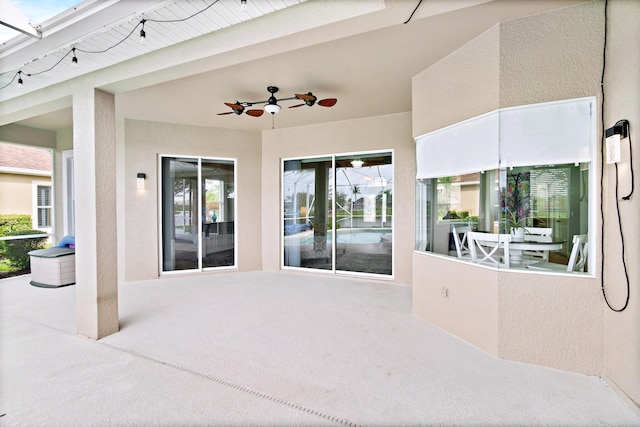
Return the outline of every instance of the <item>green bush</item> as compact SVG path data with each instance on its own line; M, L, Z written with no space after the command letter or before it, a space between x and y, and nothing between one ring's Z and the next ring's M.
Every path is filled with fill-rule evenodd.
M44 234L43 237L9 240L3 241L5 255L11 265L19 270L27 269L30 265L30 258L28 252L38 249L42 249L48 236L45 232L38 230L23 230L19 231L14 231L7 234L9 236L16 236L36 234Z
M18 214L0 214L0 236L9 236L11 232L27 230L31 230L32 226L32 220L30 215Z

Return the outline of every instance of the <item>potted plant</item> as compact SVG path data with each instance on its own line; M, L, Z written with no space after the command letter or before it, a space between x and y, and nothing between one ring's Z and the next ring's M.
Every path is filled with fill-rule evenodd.
M507 208L506 213L506 222L507 230L512 236L512 240L517 241L524 241L524 236L526 232L525 228L527 225L528 216L526 214L524 209L514 210L513 211Z
M510 174L507 177L507 186L502 200L503 216L505 227L503 232L512 234L512 239L518 241L524 240L525 227L530 225L529 210L529 173L520 173Z

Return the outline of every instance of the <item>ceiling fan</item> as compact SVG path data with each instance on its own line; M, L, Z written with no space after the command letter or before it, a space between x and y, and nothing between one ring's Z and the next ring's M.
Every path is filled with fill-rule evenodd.
M250 102L244 101L237 101L234 103L224 103L233 110L217 114L222 115L233 114L240 115L244 113L253 117L260 117L265 111L274 115L282 109L277 103L281 101L298 100L303 101L303 103L293 105L287 108L297 108L305 105L310 107L316 104L325 107L333 107L337 102L337 98L329 98L318 100L316 96L309 92L305 94L295 94L295 96L282 98L276 98L274 94L278 92L279 88L274 86L270 86L266 89L271 95L267 100ZM265 104L263 109L245 109L260 104Z

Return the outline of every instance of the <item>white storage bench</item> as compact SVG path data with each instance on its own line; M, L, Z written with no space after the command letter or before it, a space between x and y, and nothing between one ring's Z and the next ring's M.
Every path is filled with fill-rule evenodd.
M37 250L29 252L32 278L31 285L39 287L54 288L71 285L75 284L75 249L66 247L52 247L52 248Z

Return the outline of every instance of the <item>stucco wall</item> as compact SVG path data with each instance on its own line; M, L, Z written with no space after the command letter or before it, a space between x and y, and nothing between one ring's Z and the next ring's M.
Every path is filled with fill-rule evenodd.
M451 258L425 253L413 252L413 288L412 301L413 313L476 346L492 354L497 355L499 346L498 337L498 270L482 268ZM442 291L446 288L446 296Z
M423 271L423 262L414 262L414 304L416 314L500 357L591 374L601 374L603 366L603 308L598 294L599 284L597 277L579 277L509 272L486 272L482 267L466 265L432 255L429 259L429 271ZM498 25L414 78L413 82L414 116L414 136L502 107L597 95L602 61L602 2L591 2L508 22ZM481 309L495 310L497 331L487 329L487 336L479 338L472 324L480 321L489 326L495 320ZM441 283L450 283L449 298L444 300L440 295ZM457 294L468 286L472 288L471 297ZM469 284L459 285L453 278L461 277ZM471 90L476 84L484 87Z
M602 372L603 352L603 319L601 295L595 278L578 275L560 277L556 275L520 272L500 272L498 279L499 346L498 355L502 358L599 376Z
M280 227L274 225L280 224L280 160L284 158L357 152L362 151L390 149L394 150L394 256L395 282L406 284L411 284L411 254L414 244L414 216L415 148L411 135L411 113L400 113L390 115L263 132L262 173L262 250L263 270L276 271L280 269Z
M605 377L619 387L640 409L640 297L640 238L640 198L639 189L640 153L638 149L640 138L640 75L640 25L640 2L632 0L609 1L609 19L607 41L608 52L606 57L604 127L612 127L618 120L628 119L630 123L631 140L633 144L633 157L635 173L635 192L629 201L621 201L619 207L622 220L625 246L627 271L629 276L629 289L622 262L622 241L619 230L615 199L615 168L611 165L605 165L604 203L605 207L605 277L604 286L610 303L617 311L623 307L627 296L630 296L628 308L622 312L614 312L605 307L604 340ZM627 195L631 189L630 165L627 140L623 140L623 156L619 166L619 196Z
M595 1L500 24L500 78L499 95L501 108L557 100L594 96L598 94L602 65L603 29L603 2Z
M495 26L478 37L419 74L412 79L412 89L413 135L417 136L496 109L499 107L500 26Z
M122 186L125 195L121 202L127 207L123 225L126 239L119 241L119 252L124 253L119 268L123 270L124 281L153 279L159 276L158 219L160 205L158 191L158 155L199 156L211 158L237 158L237 207L236 226L238 250L238 271L260 270L261 266L260 239L261 198L260 194L261 162L261 133L143 121L125 120L124 125L124 161ZM146 191L137 191L136 176L138 172L146 173Z

